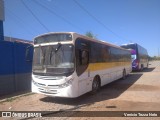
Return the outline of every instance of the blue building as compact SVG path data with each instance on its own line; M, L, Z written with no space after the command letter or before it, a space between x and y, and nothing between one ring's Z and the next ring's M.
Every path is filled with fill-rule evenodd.
M32 60L33 52L33 46L31 41L24 40L15 38L8 37L4 37L3 29L4 13L4 4L3 0L0 0L0 98L5 95L27 91L30 91L31 89L31 79L32 65L32 61L27 61L26 58L25 54L26 52L26 48L30 46L32 53L31 52L30 57Z
M24 41L19 39L17 40L15 40L16 38L11 38L11 40L14 40L16 41L7 41L5 40L0 42L0 63L0 96L2 96L19 92L28 91L32 90L31 89L31 79L32 65L32 61L27 61L26 58L26 48L30 46L32 46L31 47L33 51L32 43ZM32 58L32 55L34 54L31 54L30 58ZM5 39L7 38L5 37L4 37Z

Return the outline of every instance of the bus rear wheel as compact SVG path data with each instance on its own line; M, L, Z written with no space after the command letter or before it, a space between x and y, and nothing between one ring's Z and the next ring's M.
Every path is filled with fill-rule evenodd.
M144 67L144 65L142 63L140 71L143 71Z
M93 94L97 93L97 92L100 88L100 80L98 76L96 76L93 81L92 85L92 89L91 94Z

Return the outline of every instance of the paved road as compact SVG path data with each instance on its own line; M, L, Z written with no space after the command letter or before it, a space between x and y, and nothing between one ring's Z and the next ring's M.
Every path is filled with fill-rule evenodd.
M86 94L80 97L75 99L59 98L53 98L38 94L34 94L22 97L20 97L16 99L10 99L6 102L1 102L0 105L0 110L6 110L4 111L13 110L38 111L45 111L45 110L49 111L70 110L75 111L73 110L90 111L160 111L160 61L153 61L155 62L150 62L150 65L148 69L146 69L142 72L134 72L129 75L126 80L118 80L103 87L101 89L98 93L94 95ZM77 118L71 118L74 119L85 119L83 118L85 117L79 118L81 117ZM85 118L87 120L93 119L91 118ZM148 120L151 118L143 118ZM55 118L58 119L65 119L63 118ZM153 118L157 120L159 119L157 118ZM64 118L67 119L72 119L70 118ZM134 117L130 119L135 119ZM107 119L105 118L100 118L103 119ZM115 119L117 118L113 118L111 119ZM121 119L123 118L119 118L117 119ZM124 119L128 119L130 118L126 118ZM138 119L142 119L142 118L138 118Z

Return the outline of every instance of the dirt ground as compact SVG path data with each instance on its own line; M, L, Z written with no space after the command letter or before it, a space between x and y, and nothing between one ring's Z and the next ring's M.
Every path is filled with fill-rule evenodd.
M99 92L96 95L86 94L80 97L74 99L60 98L49 97L44 95L38 94L32 94L20 97L7 99L6 100L5 102L1 100L0 105L0 111L160 111L160 61L153 61L155 62L150 62L149 68L144 70L142 71L144 72L133 72L124 80L120 79L105 86L101 88ZM115 120L115 119L122 120L120 119L132 120L139 119L148 120L152 119L156 120L160 119L159 117L45 117L40 119L58 119L59 120L64 119L71 120L69 119L79 120L83 119L87 120L96 119L104 119ZM97 112L93 112L94 116ZM34 119L38 119L40 118L32 118ZM22 118L17 118L20 119Z

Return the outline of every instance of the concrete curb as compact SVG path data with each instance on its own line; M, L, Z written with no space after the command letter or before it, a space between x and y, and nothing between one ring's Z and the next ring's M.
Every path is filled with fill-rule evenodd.
M26 93L19 95L15 96L6 98L0 100L0 103L4 102L8 102L16 99L22 97L32 95L36 93L28 92L30 93Z

